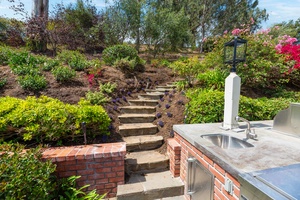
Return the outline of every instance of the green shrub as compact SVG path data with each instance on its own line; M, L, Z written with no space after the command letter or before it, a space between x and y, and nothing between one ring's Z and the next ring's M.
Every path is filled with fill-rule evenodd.
M51 193L55 191L56 187L54 180L55 180L52 174L55 170L55 165L50 162L49 160L44 162L41 161L42 155L40 148L34 148L23 151L24 147L20 145L0 145L0 153L1 151L0 160L0 199L49 199Z
M69 66L73 69L77 71L82 71L88 67L86 66L88 66L86 61L80 58L76 57L73 56L71 60L68 63Z
M133 60L137 58L138 56L138 52L132 47L128 45L117 45L106 48L103 52L102 57L103 60L106 64L111 66L112 65L118 60L127 58L129 60Z
M215 90L205 90L197 89L195 90L190 90L187 92L187 96L190 100L187 106L186 112L187 118L187 123L200 123L221 122L223 121L224 109L224 92L219 91ZM241 96L239 106L239 116L243 117L251 121L260 120L269 120L273 119L278 112L288 107L291 102L300 101L299 96L295 98L272 98L270 99L266 98L262 98L254 99L243 96Z
M23 65L19 65L12 67L11 68L13 73L20 76L21 75L37 75L41 72L40 71L37 65L33 65L21 64Z
M93 105L103 105L103 104L108 102L111 99L107 97L106 97L102 91L96 92L92 92L90 91L86 93L86 99Z
M5 46L0 46L0 65L4 65L8 64L9 60L10 57L13 52L14 51L10 48Z
M45 71L50 71L56 67L59 66L59 61L55 59L47 59L42 65L42 70Z
M84 199L89 200L101 199L105 196L100 197L95 190L88 193L83 192L84 188L88 187L88 185L82 187L78 189L75 186L75 182L80 176L71 176L71 177L58 180L54 175L56 167L50 160L42 161L42 152L40 147L24 150L24 145L15 144L11 145L3 144L0 147L1 156L0 154L0 199L18 199L22 200L28 199L55 200L53 199L68 200Z
M99 89L101 92L105 93L110 94L117 88L117 84L116 83L112 83L108 82L109 83L100 84Z
M63 66L59 66L57 67L56 67L51 71L57 81L61 82L65 82L70 80L74 78L75 76L76 78L76 74L75 70L71 69L68 67Z
M209 89L215 89L224 90L225 84L225 80L229 73L224 70L214 69L212 70L208 69L207 71L203 73L199 73L196 78L201 86L202 87Z
M28 74L24 76L19 76L17 80L20 85L24 90L35 91L39 91L45 88L46 88L47 84L46 78L43 76L35 74L35 75Z
M21 51L21 52L12 53L9 60L9 65L12 69L13 68L20 65L28 65L35 66L40 63L40 61L29 53L30 52L25 51Z
M7 79L5 77L4 79L0 79L0 89L4 87L6 85L7 81Z
M81 71L87 68L88 64L85 56L79 52L78 51L64 50L62 52L57 55L58 59L66 64L67 64L73 69L77 71Z
M198 73L200 73L204 71L204 66L199 62L199 58L196 56L193 57L185 59L180 59L174 62L170 65L171 70L172 69L181 76L185 78L188 82L191 86L192 85L195 77Z
M71 140L77 135L82 135L81 130L81 123L86 121L87 131L87 137L93 138L95 135L108 134L107 130L110 123L110 119L104 109L100 106L93 106L89 101L82 100L76 105L65 104L57 99L50 98L45 96L38 97L40 98L29 97L25 100L9 97L0 98L0 137L3 140L8 141L12 139L19 141L28 141L33 140L39 143L48 141Z

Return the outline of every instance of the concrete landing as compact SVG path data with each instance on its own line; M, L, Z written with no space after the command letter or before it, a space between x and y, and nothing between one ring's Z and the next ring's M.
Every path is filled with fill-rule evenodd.
M184 194L184 185L180 178L173 178L169 171L163 171L165 172L147 173L142 175L136 174L131 175L128 181L125 185L119 185L117 192L117 200L152 200L166 198L168 197L174 199L179 196Z

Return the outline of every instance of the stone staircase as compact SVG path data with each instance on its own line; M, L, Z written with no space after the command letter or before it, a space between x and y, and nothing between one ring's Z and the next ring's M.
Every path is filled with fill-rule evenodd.
M184 186L182 182L179 178L173 178L169 170L169 158L155 150L161 146L164 141L162 136L157 136L158 128L153 122L155 118L156 107L160 98L164 96L164 92L173 88L172 84L165 86L157 86L155 90L151 90L147 89L145 93L138 95L138 99L133 100L129 100L130 106L125 106L120 108L122 114L118 117L120 122L119 131L126 143L127 153L125 163L125 167L126 173L129 177L125 185L118 185L117 195L116 199L121 200L143 200L174 199L183 200Z

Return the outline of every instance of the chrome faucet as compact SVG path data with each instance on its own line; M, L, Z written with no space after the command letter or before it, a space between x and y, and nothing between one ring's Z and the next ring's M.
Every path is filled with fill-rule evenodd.
M237 116L236 115L235 119L237 122L240 121L246 122L248 126L246 130L245 131L247 140L248 139L255 139L257 138L257 134L255 134L255 130L253 129L251 129L251 125L249 121L244 118Z

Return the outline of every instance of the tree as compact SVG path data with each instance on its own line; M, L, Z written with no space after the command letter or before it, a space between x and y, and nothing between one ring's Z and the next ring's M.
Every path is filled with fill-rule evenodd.
M123 1L114 0L112 5L108 11L109 12L117 12L115 11L122 13L121 15L117 15L115 14L110 16L114 17L116 17L111 19L115 19L117 23L120 23L124 25L124 19L127 23L127 27L122 27L129 31L128 32L129 39L131 39L135 40L135 46L137 51L139 51L140 47L141 39L141 33L140 31L143 26L143 21L145 9L144 8L146 4L146 0L121 0ZM120 17L124 17L121 20ZM110 15L106 15L107 17Z

